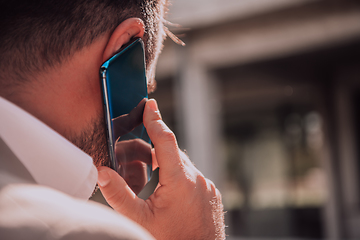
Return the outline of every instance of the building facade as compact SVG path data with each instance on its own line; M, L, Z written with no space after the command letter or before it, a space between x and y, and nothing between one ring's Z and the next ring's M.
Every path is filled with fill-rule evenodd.
M181 148L185 149L198 168L209 178L213 180L223 194L229 239L356 239L360 238L360 72L360 5L358 1L342 0L296 0L292 1L276 0L197 0L173 0L168 17L171 22L180 23L182 27L167 26L187 44L184 48L167 39L163 53L159 60L157 75L158 88L150 97L156 98L165 121L176 133Z

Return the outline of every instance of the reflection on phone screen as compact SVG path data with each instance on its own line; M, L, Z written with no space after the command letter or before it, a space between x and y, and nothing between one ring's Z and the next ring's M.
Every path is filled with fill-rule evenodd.
M114 149L115 155L118 165L118 173L123 177L135 194L138 194L146 184L150 178L151 173L147 166L152 164L151 147L150 140L143 124L142 123L143 110L146 102L145 98L140 101L138 105L127 114L122 115L112 119L113 131L113 139L115 140Z
M151 141L142 122L143 112L147 98L147 84L145 72L144 50L142 41L139 38L103 64L101 70L102 83L108 132L111 160L111 167L119 173L125 180L134 193L139 194L151 178L153 169L151 151Z

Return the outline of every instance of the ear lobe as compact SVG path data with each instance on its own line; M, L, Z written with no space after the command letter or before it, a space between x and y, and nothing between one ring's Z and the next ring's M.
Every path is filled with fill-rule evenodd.
M144 24L142 20L138 18L129 18L119 24L111 35L107 44L104 51L103 58L103 62L104 62L117 52L121 47L123 45L130 41L131 38L138 37L143 37L145 28Z

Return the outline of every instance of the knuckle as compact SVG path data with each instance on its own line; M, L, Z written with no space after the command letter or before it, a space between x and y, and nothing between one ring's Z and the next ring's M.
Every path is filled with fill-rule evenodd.
M154 119L157 120L161 120L162 118L160 111L155 111L154 114Z
M207 184L208 188L212 194L213 193L215 195L216 195L216 191L217 189L215 185L211 180L207 179Z
M173 141L176 139L174 134L161 119L159 120L153 121L153 122L149 124L149 129L148 127L147 131L152 133L156 138L160 138L164 140Z
M219 195L220 197L220 193L219 191L216 187L215 185L211 180L204 177L203 178L203 182L202 184L205 190L209 195L209 196L218 198Z
M218 201L222 202L222 196L219 190L216 188L215 191L216 189L216 194L215 192L216 197L218 200Z
M174 133L168 128L166 128L168 127L164 128L160 135L161 138L165 141L172 142L176 142L176 138Z
M199 172L198 172L196 177L190 177L195 180L191 181L188 181L188 183L184 185L188 187L197 189L197 191L200 191L204 193L208 194L209 197L221 198L221 194L212 181Z
M207 179L201 174L199 174L197 178L197 182L200 188L203 189L207 189L207 184L208 186Z

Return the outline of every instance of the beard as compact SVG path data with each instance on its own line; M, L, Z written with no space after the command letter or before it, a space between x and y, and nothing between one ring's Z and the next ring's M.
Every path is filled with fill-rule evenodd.
M81 133L76 136L72 136L68 138L72 143L91 156L96 167L105 166L109 166L110 164L109 152L106 134L104 118L102 116L97 119L92 121L88 128Z

